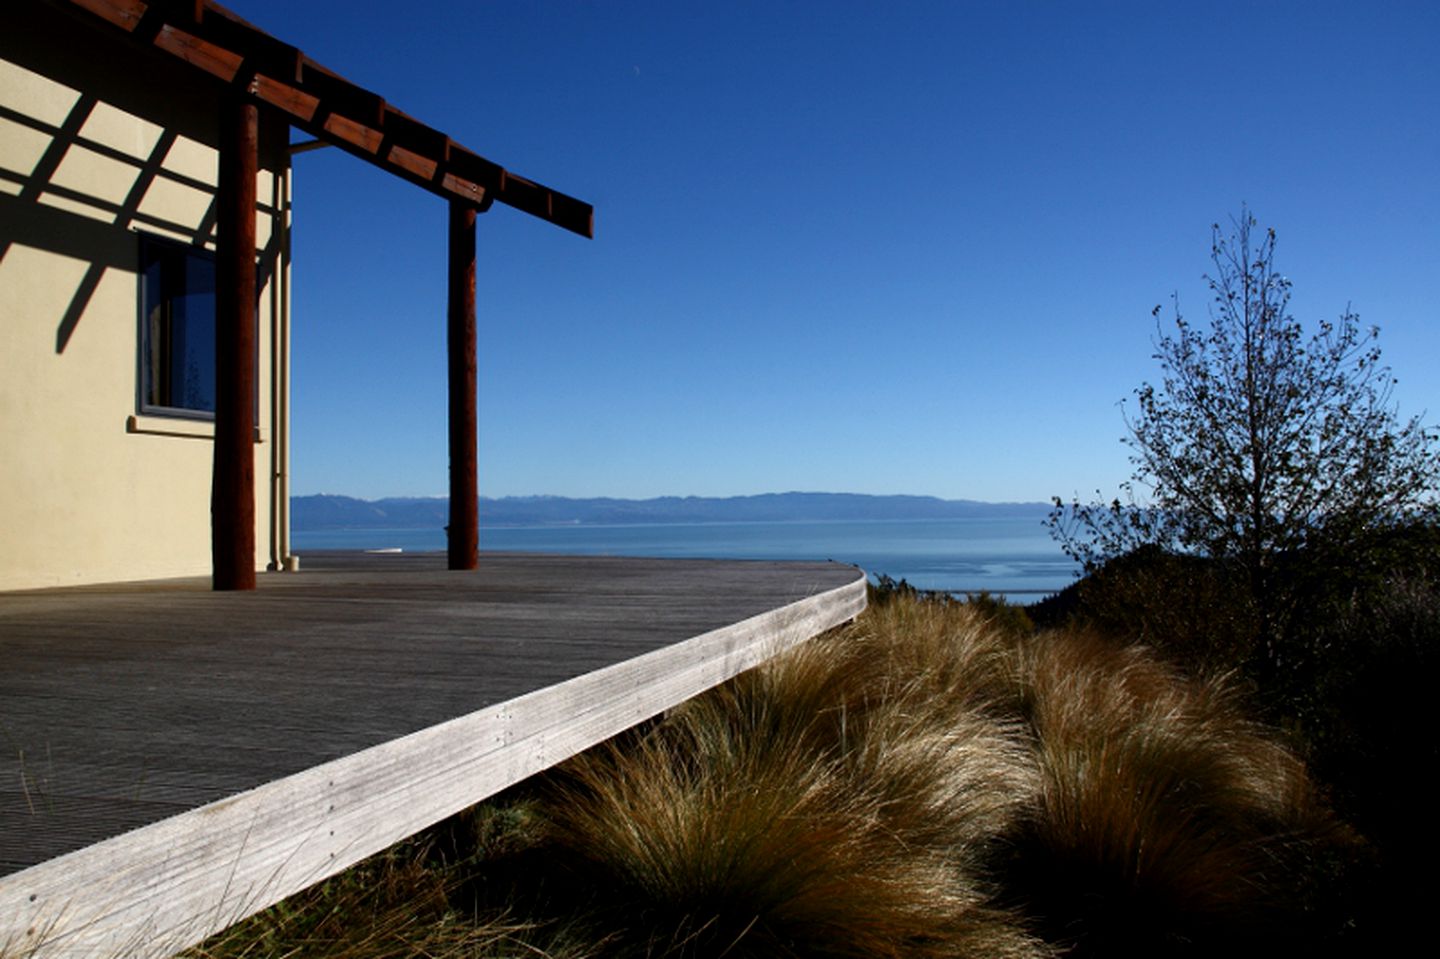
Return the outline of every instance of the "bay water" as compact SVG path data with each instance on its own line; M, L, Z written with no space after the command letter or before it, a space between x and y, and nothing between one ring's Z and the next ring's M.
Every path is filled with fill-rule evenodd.
M637 525L567 525L480 527L481 551L516 551L584 555L781 560L831 560L860 566L874 579L883 574L921 589L961 593L985 591L1018 602L1032 602L1073 582L1077 569L1042 525L1044 512L1025 510L1004 514L933 520L680 523ZM341 529L294 531L291 547L302 556L306 549L433 551L447 547L442 529Z

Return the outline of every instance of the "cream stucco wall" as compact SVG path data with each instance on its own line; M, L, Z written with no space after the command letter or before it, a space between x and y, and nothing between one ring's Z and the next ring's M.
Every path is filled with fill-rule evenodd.
M0 443L0 590L208 574L210 566L211 423L139 414L139 231L213 247L214 90L174 87L177 77L150 73L125 59L138 53L48 48L33 36L11 44L0 39ZM257 334L256 567L262 569L284 554L285 532L275 520L273 480L286 461L275 441L287 432L275 406L283 364L274 363L274 344L287 336L288 168L283 127L263 135L257 218L261 287Z

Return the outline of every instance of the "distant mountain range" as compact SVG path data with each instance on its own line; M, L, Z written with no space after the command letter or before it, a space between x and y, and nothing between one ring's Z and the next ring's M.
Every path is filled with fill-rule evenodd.
M1029 516L1049 508L1041 503L990 503L968 500L947 500L926 496L790 492L732 497L662 497L642 500L543 496L480 498L479 507L482 526L593 525L737 522L946 519L981 516ZM448 521L448 498L389 498L372 501L337 495L321 494L291 498L291 520L294 530L362 528L418 529L444 527Z

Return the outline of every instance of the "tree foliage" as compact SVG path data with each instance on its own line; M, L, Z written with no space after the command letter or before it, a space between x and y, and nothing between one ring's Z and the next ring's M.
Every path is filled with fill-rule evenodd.
M1209 324L1195 325L1182 314L1176 297L1172 323L1166 324L1157 305L1155 351L1162 372L1158 384L1145 383L1135 391L1135 409L1125 415L1133 472L1118 499L1088 503L1055 501L1049 525L1068 553L1090 570L1143 545L1225 561L1265 617L1282 613L1298 569L1323 570L1341 556L1356 561L1368 540L1425 512L1433 518L1440 463L1436 431L1425 428L1418 417L1401 420L1393 398L1394 377L1381 362L1377 327L1364 328L1350 308L1309 335L1289 311L1291 283L1275 266L1276 232L1262 231L1244 209L1227 236L1217 223L1212 229Z

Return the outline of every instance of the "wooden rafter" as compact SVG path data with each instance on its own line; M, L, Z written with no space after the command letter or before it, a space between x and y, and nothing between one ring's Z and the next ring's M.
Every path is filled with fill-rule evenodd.
M352 83L210 0L51 0L124 31L133 41L174 57L265 104L286 114L291 124L446 199L458 200L484 211L495 200L586 237L593 237L593 208L589 204L512 173L455 142L448 135L394 108L381 96Z

